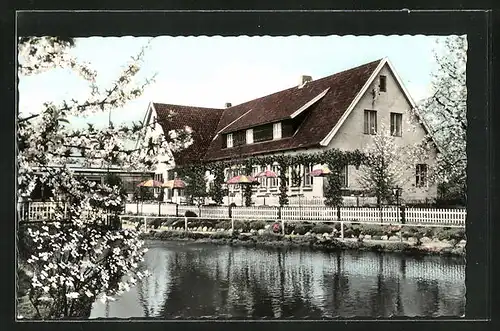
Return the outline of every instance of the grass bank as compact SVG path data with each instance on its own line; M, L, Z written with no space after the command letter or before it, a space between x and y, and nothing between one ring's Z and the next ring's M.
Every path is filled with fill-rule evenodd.
M165 230L151 230L150 232L141 234L142 239L155 240L184 240L226 245L257 247L301 247L325 251L355 250L362 251L397 252L410 255L420 255L424 254L465 256L465 241L463 240L431 238L425 237L412 237L402 238L398 236L385 236L373 238L369 235L362 235L355 237L341 239L330 233L317 234L309 232L303 235L288 235L276 234L269 231L263 231L248 233L221 231L213 232Z

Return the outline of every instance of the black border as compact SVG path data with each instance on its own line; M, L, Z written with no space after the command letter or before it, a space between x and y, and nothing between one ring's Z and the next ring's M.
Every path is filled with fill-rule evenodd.
M485 319L491 316L491 236L493 228L493 155L493 116L499 116L493 111L491 47L492 13L483 11L416 11L412 9L386 12L282 12L278 11L230 12L208 11L200 12L24 12L19 14L17 24L19 35L108 36L140 35L144 36L163 35L338 35L357 34L369 35L382 34L431 34L436 35L467 34L469 45L467 70L468 102L468 168L469 204L467 222L467 296L466 319ZM2 158L2 206L4 218L4 234L0 246L4 261L12 261L14 245L14 223L6 220L13 220L15 203L13 177L15 165L14 134L15 84L12 79L15 75L14 61L15 51L15 16L2 20L3 46L2 63L7 65L2 76L7 94L3 99L5 109L9 109L1 122L3 150L13 156L13 159ZM181 322L181 328L203 327L259 327L267 323L271 327L326 328L343 325L354 328L369 327L367 322L340 323L330 322L232 322L228 323L206 322ZM52 330L74 328L133 328L137 327L160 328L178 326L171 323L166 324L155 322L138 323L92 322L51 322L39 323L21 322L15 326L25 329L46 328ZM10 322L8 328L14 323L14 309L12 299L14 295L14 270L5 273L1 283L4 302L1 307L2 320ZM418 321L416 327L470 328L463 319L451 322ZM394 327L406 328L413 324L406 323L399 327L399 323L382 321L377 324L385 329ZM484 328L487 324L483 322L472 322L472 329ZM287 8L303 9L302 4L293 4ZM477 0L470 8L477 8L483 4ZM99 8L91 1L87 1L87 7ZM72 3L65 3L64 8L72 8ZM434 8L445 7L435 4Z

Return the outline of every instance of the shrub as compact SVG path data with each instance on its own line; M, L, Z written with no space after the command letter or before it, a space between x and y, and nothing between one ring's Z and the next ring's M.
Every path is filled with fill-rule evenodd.
M209 238L212 239L231 239L232 237L232 235L228 233L224 232L217 232L209 235Z
M198 217L198 215L194 212L190 210L189 210L185 212L184 216L187 217Z
M214 226L218 229L221 228L227 230L231 229L231 221L229 220L221 220Z
M435 237L436 237L440 240L451 240L453 239L459 241L465 238L465 233L463 229L457 229L447 228L449 229L444 228L442 229L436 229L435 233Z
M370 236L378 235L382 235L383 231L382 227L378 225L366 224L361 226L361 233L365 235L372 235Z
M255 220L250 223L250 229L258 230L260 229L264 229L266 225L266 222L262 220Z
M238 220L234 220L234 229L236 230L240 230L243 232L249 232L250 230L250 222L248 221Z
M352 229L350 228L346 228L348 229L344 229L344 237L347 238L352 237L350 236L354 235L354 233Z
M299 223L294 226L294 231L296 234L303 235L307 233L307 232L311 232L313 225L308 223Z
M358 224L354 224L349 228L352 230L352 234L356 237L358 237L362 232L362 226Z
M329 233L333 232L333 227L330 226L324 223L317 223L311 230L311 232L318 234Z

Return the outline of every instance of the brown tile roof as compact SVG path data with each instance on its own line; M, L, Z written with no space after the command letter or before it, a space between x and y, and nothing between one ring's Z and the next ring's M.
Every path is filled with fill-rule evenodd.
M306 103L330 87L326 95L311 108L309 116L305 120L293 138L241 146L235 148L221 149L223 139L219 136L210 146L204 158L210 160L257 154L262 154L280 150L286 150L317 146L320 142L332 129L360 91L378 65L381 60L377 60L333 75L309 82L303 88L294 87L226 109L222 115L217 131L228 132L251 127L261 124L277 121L287 118ZM226 126L243 114L246 114L227 127Z
M381 60L377 60L333 75L309 82L301 88L295 87L278 92L225 109L218 109L171 105L159 104L154 104L165 132L174 129L179 129L188 124L194 131L194 143L189 148L174 156L178 165L200 159L211 160L239 157L250 155L263 154L284 150L288 150L319 146L320 141L329 133L336 124L377 67ZM328 88L328 92L308 110L308 114L295 136L278 140L222 149L222 133L212 140L217 132L227 133L285 119ZM174 121L168 121L164 118L170 108L177 113Z
M175 161L177 165L187 164L202 159L212 140L215 134L223 109L207 108L154 103L154 107L157 113L159 123L162 127L165 133L173 129L182 129L187 125L193 130L192 134L193 144L187 148L179 152L174 153ZM169 120L168 115L171 110L175 113Z

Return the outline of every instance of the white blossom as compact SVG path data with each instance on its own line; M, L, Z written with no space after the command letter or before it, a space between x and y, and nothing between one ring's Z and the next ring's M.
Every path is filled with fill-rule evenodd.
M98 226L109 212L107 207L120 206L123 202L119 187L106 184L98 184L77 176L70 166L74 160L74 150L83 154L81 159L83 166L103 167L112 164L119 166L126 170L153 171L159 164L173 162L171 145L181 149L191 141L190 135L192 130L188 127L175 132L175 138L156 135L133 150L127 150L124 145L125 140L139 141L142 136L141 130L127 125L115 126L99 129L91 127L75 130L66 123L72 114L84 117L99 112L104 112L121 107L127 102L141 95L147 81L141 85L134 79L140 68L143 52L128 63L109 89L103 90L95 85L96 73L85 64L80 63L70 52L70 43L51 37L33 37L19 41L19 76L36 74L58 67L74 70L88 82L91 92L86 100L67 100L60 103L46 102L38 115L28 120L18 117L18 193L18 200L21 201L32 193L38 181L45 183L59 200L66 201L66 209L56 209L56 222L44 224L40 227L27 228L27 237L35 243L30 248L34 251L27 261L32 276L31 285L36 305L51 305L45 298L80 300L81 296L96 297L101 294L104 301L112 300L114 296L128 290L137 280L133 277L116 289L113 283L115 276L135 275L145 252L136 231L112 230Z

